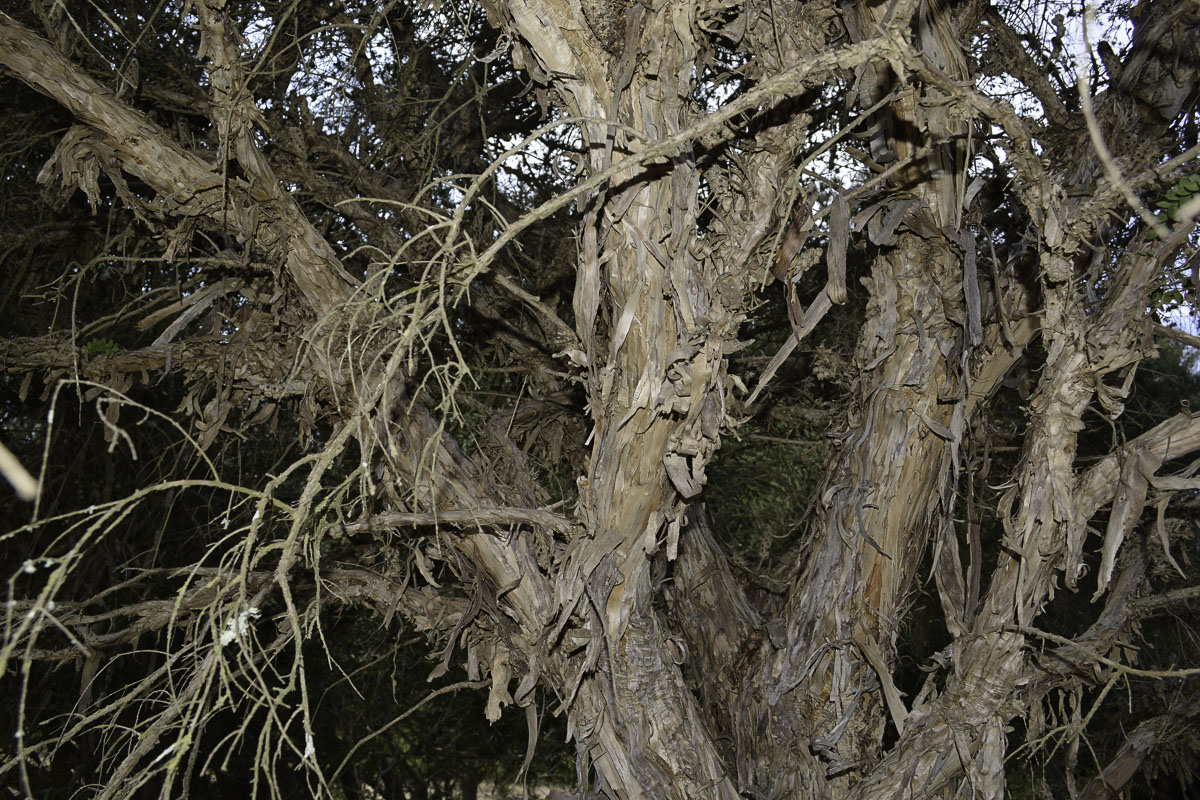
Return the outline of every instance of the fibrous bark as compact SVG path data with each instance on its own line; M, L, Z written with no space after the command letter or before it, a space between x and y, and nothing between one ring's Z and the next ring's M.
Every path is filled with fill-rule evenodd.
M367 18L305 2L270 18L296 50L253 50L231 3L198 0L194 116L204 116L211 141L204 158L128 97L132 67L109 89L57 46L0 13L0 64L72 118L39 178L84 193L93 212L119 199L171 263L197 249L200 233L223 245L175 288L159 287L96 325L156 333L136 348L68 333L10 339L2 349L4 371L72 381L98 402L109 446L132 441L117 413L156 372L180 377L188 447L208 469L30 525L85 530L83 537L56 536L43 558L57 567L45 593L13 604L0 663L81 660L92 677L102 655L156 631L183 629L183 642L111 715L169 685L175 694L110 762L100 797L129 796L203 732L207 710L236 707L227 685L249 685L270 701L254 769L270 772L290 744L317 793L333 794L315 735L304 648L331 607L365 606L434 636L437 679L461 663L472 685L486 685L488 721L548 694L576 746L579 796L651 798L1004 796L1008 722L1021 715L1036 736L1049 697L1073 697L1076 749L1084 694L1130 671L1113 656L1151 611L1139 595L1174 558L1164 515L1172 492L1196 489L1194 470L1171 463L1200 449L1200 426L1185 412L1131 438L1085 469L1079 456L1089 409L1118 419L1139 363L1153 352L1153 296L1195 256L1188 177L1198 153L1178 146L1195 119L1197 10L1186 0L1139 3L1123 63L1097 47L1106 82L1069 87L1040 73L1059 56L1026 50L1018 9L910 0L889 3L485 0L495 51L459 51L464 66L443 87L449 99L459 78L510 54L555 124L463 124L420 190L369 165L372 136L387 141L414 176L426 154L387 137L410 122L386 100L398 84L414 109L421 91L404 70L437 73L448 51L380 62L371 51L381 28L400 40L450 16L392 20L394 4ZM754 576L712 523L705 501L717 451L774 390L794 353L836 320L854 342L821 342L848 376L815 498L783 560ZM119 589L137 593L161 578L175 595L96 614L86 610L109 590L52 608L75 563L158 493L227 492L236 533L205 543L223 564L143 574ZM328 21L347 30L346 79L366 120L325 125L287 89L305 71L300 47ZM285 465L255 466L253 487L229 484L209 454L290 408L312 452ZM573 183L524 215L496 175L531 143L552 135L574 166ZM902 693L901 637L928 569L947 641L919 695ZM1083 792L1106 797L1197 711L1184 696L1164 714L1139 726ZM1106 601L1081 635L1065 636L1038 628L1060 583ZM753 377L732 358L753 343L739 339L772 292L782 335ZM1008 475L983 477L998 407L1023 415ZM513 252L565 208L576 236L541 252L549 265ZM979 72L1016 82L1043 107L1039 119L1009 104ZM1169 217L1127 223L1128 207L1173 185ZM487 400L468 397L474 370L520 375ZM365 541L383 553L378 571L322 560L363 558ZM515 179L536 198L549 172ZM271 637L249 634L268 604ZM70 737L102 717L98 710L75 721ZM1160 511L1153 536L1143 524L1147 507ZM987 541L978 505L992 498ZM49 751L44 741L10 763Z

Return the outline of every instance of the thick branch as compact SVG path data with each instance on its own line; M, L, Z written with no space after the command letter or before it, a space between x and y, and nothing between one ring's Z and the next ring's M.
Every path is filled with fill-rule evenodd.
M703 503L694 503L687 508L688 524L680 533L679 552L664 591L670 624L681 636L686 648L680 655L685 664L685 675L703 701L703 706L716 730L729 733L736 738L744 732L732 719L739 704L746 664L754 654L756 641L766 636L762 621L734 577L712 529ZM733 753L753 751L753 742L735 742ZM738 776L744 783L751 776Z
M60 103L80 121L96 131L94 152L155 189L165 210L185 216L203 216L235 235L251 234L265 251L280 254L310 308L319 315L349 298L351 290L342 277L344 273L331 247L312 227L291 197L283 194L279 186L260 182L257 186L224 179L195 156L179 147L170 137L143 114L125 105L114 94L61 56L49 43L0 12L0 62L26 83ZM262 224L257 209L266 204L276 219L274 225Z
M483 526L526 524L544 528L566 534L576 532L578 526L567 518L540 509L513 507L474 507L424 513L406 512L386 512L374 515L364 520L338 525L330 530L330 534L351 535L400 527L445 525L468 528Z
M1107 800L1116 796L1133 778L1144 762L1156 748L1176 737L1192 735L1196 728L1196 722L1200 714L1200 699L1185 700L1181 698L1175 701L1167 712L1145 721L1126 737L1123 746L1098 775L1089 782L1080 796L1081 800Z
M206 378L218 373L231 355L229 346L217 337L192 339L118 352L112 355L89 355L59 339L38 337L0 341L0 370L12 373L47 372L53 374L66 372L72 376L105 384L112 375L156 375L162 372L178 370L186 377ZM275 400L304 394L312 388L307 382L297 379L276 380L276 362L260 363L255 357L260 351L272 356L273 350L260 341L259 348L243 348L237 353L235 385L245 386L257 395Z

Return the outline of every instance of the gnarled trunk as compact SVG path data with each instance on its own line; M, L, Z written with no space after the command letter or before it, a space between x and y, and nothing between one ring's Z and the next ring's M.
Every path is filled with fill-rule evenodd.
M462 655L470 688L486 687L488 721L518 705L536 733L538 687L554 696L577 748L578 795L626 800L1002 797L1008 721L1023 714L1035 739L1051 692L1072 693L1077 747L1084 689L1132 673L1117 649L1145 614L1195 594L1138 599L1160 566L1174 563L1164 527L1154 556L1138 521L1147 505L1199 486L1190 469L1166 476L1168 462L1200 448L1200 418L1185 412L1127 440L1085 470L1078 457L1085 415L1094 403L1115 420L1138 362L1152 351L1151 299L1193 234L1196 148L1169 158L1195 114L1199 17L1192 0L1139 3L1125 65L1096 49L1109 79L1094 99L1083 75L1078 100L1046 77L1000 8L942 1L482 0L500 35L495 55L465 57L466 70L492 63L505 46L577 141L575 186L515 221L482 213L485 179L452 188L431 225L411 195L376 198L424 220L403 233L361 202L335 220L397 255L348 274L338 249L302 209L306 192L335 210L347 200L315 173L313 150L327 146L363 194L396 189L314 120L275 119L276 148L252 87L280 104L289 82L253 72L225 0L198 0L194 7L213 164L50 44L0 12L0 63L75 118L39 177L83 190L94 207L112 187L170 262L198 230L245 248L149 314L136 300L98 325L135 317L138 334L172 320L152 345L124 353L115 342L9 341L0 370L69 375L115 397L102 413L111 443L134 375L162 369L214 389L187 438L216 477L185 476L166 488L228 492L246 512L242 534L221 533L166 598L93 615L108 587L50 612L91 537L113 532L151 490L87 509L28 526L78 525L85 537L56 536L43 557L25 559L10 588L39 568L56 569L35 599L11 600L0 662L83 659L90 683L103 647L132 646L148 631L184 627L182 643L110 713L90 710L63 741L103 719L115 732L100 797L128 796L165 769L165 795L215 712L239 708L228 687L248 680L269 710L252 768L269 774L288 749L320 792L348 779L322 762L303 656L325 606L362 602L441 638L440 679ZM714 452L755 410L775 374L829 315L848 325L846 381L816 498L786 561L749 580L707 514L705 487ZM311 434L317 408L331 422L318 451L283 470L261 468L264 486L230 487L208 458L237 405L254 426L300 396L297 429ZM573 270L572 324L497 263L520 232L573 203L579 225L573 268L537 276L552 285ZM470 367L462 353L477 310L498 340L522 352L520 392L451 432L445 414ZM992 518L995 542L982 542L975 452L1000 388L1023 359L1019 442ZM931 573L949 642L918 696L897 687L898 640L924 569ZM574 508L550 507L528 444L511 431L552 406L574 419L549 450L563 480L562 440L577 431ZM730 362L764 292L782 293L789 333L748 388ZM1183 697L1129 738L1083 793L1102 798L1199 706ZM1078 591L1091 554L1103 608L1074 640L1036 627L1059 582ZM387 10L365 27L337 17L357 51L349 62L376 130L389 123L366 52ZM1041 129L973 74L1022 82L1053 125ZM1157 187L1166 217L1116 228L1123 204ZM372 540L373 553L343 545L357 536L420 525L422 541ZM236 294L199 337L175 343L214 299ZM292 45L319 31L316 4L305 4ZM251 623L272 603L273 641L251 641ZM301 58L263 51L258 61L296 70ZM506 137L481 134L468 164ZM113 595L159 579L157 565ZM526 315L509 326L499 296ZM463 796L475 795L478 774L460 778ZM1108 507L1095 547L1088 526ZM27 767L33 748L0 768ZM495 296L470 304L485 279ZM438 363L443 343L460 361Z

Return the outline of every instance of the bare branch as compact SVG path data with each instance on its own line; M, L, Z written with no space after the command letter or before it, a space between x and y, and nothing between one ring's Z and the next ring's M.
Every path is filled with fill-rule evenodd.
M400 527L445 525L456 527L471 528L525 524L543 528L566 534L577 532L577 524L566 518L543 510L517 507L510 508L481 506L465 509L436 510L426 513L402 512L383 512L359 521L338 524L329 530L330 535L353 535L369 532L375 532Z
M260 179L257 185L226 179L172 141L169 136L143 114L127 106L108 90L65 59L47 42L0 12L0 61L22 80L60 103L96 133L79 141L76 147L89 147L104 164L125 170L155 189L165 210L184 216L202 216L234 234L254 236L265 251L279 253L312 310L321 315L351 296L339 260L325 240L312 227L293 200L275 183ZM275 229L253 209L270 202L280 228Z

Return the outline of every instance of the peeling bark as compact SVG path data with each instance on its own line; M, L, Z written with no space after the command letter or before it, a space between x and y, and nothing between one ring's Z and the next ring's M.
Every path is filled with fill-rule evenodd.
M309 121L286 135L262 113L256 91L280 101L287 83L255 74L226 2L199 0L193 5L210 97L193 107L211 120L216 146L210 164L49 42L0 13L0 63L75 119L40 175L100 207L108 189L158 238L169 263L200 229L245 246L245 259L214 259L226 273L122 309L139 333L166 326L151 345L98 355L66 336L13 339L0 348L0 369L13 374L95 382L89 400L160 372L182 374L205 458L240 411L250 427L293 400L328 423L297 498L276 495L290 469L253 493L242 564L279 563L211 573L213 585L99 617L66 605L59 620L83 630L69 646L34 646L47 628L29 599L6 630L0 669L23 646L29 662L83 659L175 625L221 640L214 603L280 598L272 656L297 649L288 687L305 691L299 644L326 605L365 605L439 639L438 678L463 660L472 685L488 685L487 720L533 703L540 688L556 699L578 753L579 795L621 799L1004 797L1008 722L1121 672L1113 657L1146 614L1153 563L1175 565L1167 527L1147 528L1145 512L1200 484L1170 462L1200 450L1200 420L1184 412L1084 467L1078 453L1090 410L1119 418L1137 365L1153 352L1152 297L1196 246L1187 224L1154 240L1120 229L1126 195L1168 187L1196 163L1196 147L1169 161L1197 102L1196 10L1184 0L1139 3L1126 64L1112 63L1091 115L1041 70L1042 54L1027 52L1011 10L937 1L823 3L483 1L502 38L492 61L504 50L579 137L577 185L517 221L515 201L485 197L484 180L451 190L457 208L434 213L417 204L422 191L358 167L359 154ZM706 488L716 452L787 371L788 358L833 319L854 339L833 448L792 560L752 583L706 514ZM1003 483L990 574L983 566L976 449L989 445L989 419L1000 403L1021 404L1018 459ZM928 568L951 643L919 696L901 695L898 638ZM574 202L579 227L573 263L523 278L496 256L516 235ZM111 769L104 797L126 793L157 764L150 749L217 676L221 649L198 650L183 699ZM479 317L496 333L475 359L516 352L520 392L459 414L456 393L475 365L461 352ZM1134 730L1082 796L1111 797L1197 708L1183 701ZM748 391L732 359L765 291L781 292L786 336ZM1051 639L1037 625L1060 588L1080 590L1091 567L1102 608L1081 635ZM351 277L348 253L308 217L291 182L329 206L356 199L336 220L388 255ZM405 527L418 533L385 544L382 570L322 567L323 548ZM976 80L979 69L1025 82L1054 128L1045 129ZM387 86L360 51L351 60L367 107L382 115ZM563 302L537 296L573 276L571 329ZM263 511L279 514L282 540L264 546ZM547 408L569 420L532 446ZM330 14L307 7L300 29L316 35ZM552 497L539 468L576 487ZM371 29L346 20L357 48L369 47ZM299 56L272 54L282 77L299 68ZM318 173L316 150L352 176ZM846 187L848 158L863 169L861 185ZM358 192L401 210L378 215ZM87 627L116 619L125 627L104 635ZM298 292L300 305L274 292L274 280ZM115 410L104 412L112 443L119 435ZM307 697L295 711L311 736ZM453 577L462 596L438 590ZM201 318L217 333L193 335ZM1020 400L998 399L1008 383Z

